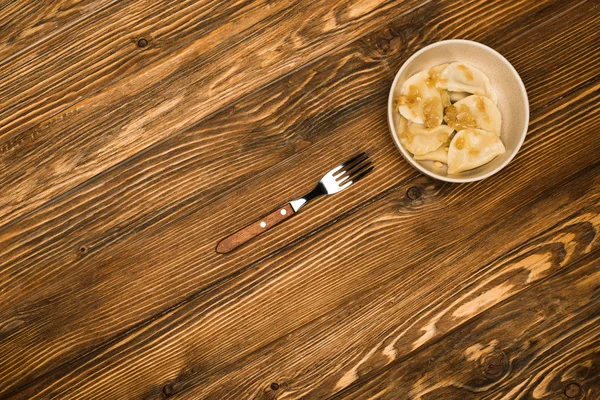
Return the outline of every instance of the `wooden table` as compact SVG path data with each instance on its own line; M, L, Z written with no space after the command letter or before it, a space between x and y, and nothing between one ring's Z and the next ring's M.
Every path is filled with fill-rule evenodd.
M0 15L0 399L326 399L600 399L600 3L596 1L447 1L297 1L1 0ZM405 60L422 46L447 38L473 39L497 49L514 65L526 84L531 107L529 134L518 156L502 172L475 184L448 184L421 176L402 159L388 132L385 103L393 76ZM215 253L217 241L310 188L326 170L360 150L369 152L377 168L355 187L318 202L248 245L226 255Z

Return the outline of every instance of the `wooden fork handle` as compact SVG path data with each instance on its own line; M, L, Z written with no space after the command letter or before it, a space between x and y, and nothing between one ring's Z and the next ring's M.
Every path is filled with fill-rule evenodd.
M295 214L290 202L281 207L252 224L229 236L221 240L218 244L216 248L217 253L228 253L262 233L285 220Z

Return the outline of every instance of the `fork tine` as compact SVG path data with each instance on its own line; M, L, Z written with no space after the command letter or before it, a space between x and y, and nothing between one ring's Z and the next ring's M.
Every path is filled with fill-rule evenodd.
M339 175L336 179L337 180L341 183L350 179L355 175L366 168L367 167L371 165L371 161L368 159L366 159L362 161L361 162L354 165L343 173Z
M371 172L374 168L375 167L371 165L371 162L364 167L368 167L366 168L362 168L347 179L343 181L351 184L355 183Z
M361 152L355 156L340 165L333 170L332 171L332 175L337 178L345 172L344 167L348 166L355 163L356 162L362 162L363 157L364 159L368 158L368 157L365 152Z
M342 166L343 167L348 165L359 159L359 158L368 157L365 152L362 152L343 163Z

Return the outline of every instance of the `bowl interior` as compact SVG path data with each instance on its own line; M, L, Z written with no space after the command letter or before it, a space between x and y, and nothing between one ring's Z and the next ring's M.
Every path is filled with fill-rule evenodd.
M388 102L388 115L393 138L405 158L415 167L425 173L437 179L454 182L467 182L482 179L500 170L514 157L524 140L529 122L529 104L523 83L517 73L507 60L496 52L488 47L478 43L464 40L450 40L432 44L416 53L402 66L394 81ZM441 64L455 61L462 62L475 66L488 76L492 86L498 97L498 107L502 116L501 138L506 148L506 152L481 167L454 175L448 175L446 165L440 168L435 167L433 161L416 161L409 152L405 150L398 139L397 129L400 115L393 105L394 99L400 95L402 84L411 76L423 70Z

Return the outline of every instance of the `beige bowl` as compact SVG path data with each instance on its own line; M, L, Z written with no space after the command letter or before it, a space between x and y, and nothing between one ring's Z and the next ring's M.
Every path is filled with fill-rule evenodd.
M393 139L404 157L410 164L422 172L436 179L451 182L470 182L480 180L490 176L499 171L512 160L520 148L525 138L529 122L529 103L524 85L515 69L504 57L494 50L482 44L466 40L448 40L435 43L423 48L410 57L402 66L395 77L390 92L388 102L388 119ZM489 77L492 86L498 97L498 107L502 116L501 138L506 148L506 152L484 165L475 169L452 175L448 175L446 166L439 168L434 166L433 161L418 161L414 159L410 152L405 149L399 140L397 129L400 115L394 107L394 100L400 93L402 85L406 79L424 69L430 68L437 65L456 61L474 65Z

